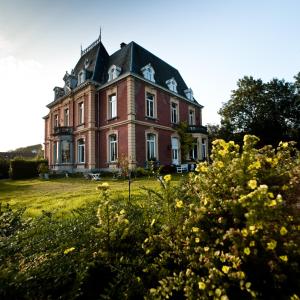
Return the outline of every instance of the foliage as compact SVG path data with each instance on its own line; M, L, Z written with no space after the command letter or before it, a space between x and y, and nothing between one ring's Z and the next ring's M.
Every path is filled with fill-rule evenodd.
M119 170L120 168L121 174L121 175L124 179L125 178L128 176L129 168L129 162L128 158L125 154L121 154L119 158L118 159L118 165L117 163Z
M172 225L166 224L159 234L150 235L144 245L146 252L156 251L152 256L152 262L147 268L148 274L158 274L158 283L151 288L148 295L149 299L181 298L196 299L288 299L295 294L299 294L300 281L299 260L300 255L299 244L299 214L295 212L296 193L300 178L300 169L299 154L295 155L295 150L292 143L281 143L276 151L269 146L258 150L253 147L258 139L252 136L245 136L243 151L239 151L239 146L233 142L226 143L222 140L215 140L212 155L212 164L200 163L197 167L198 174L190 176L189 180L182 186L184 198L180 199L184 205L177 205L183 217L176 219L176 230L172 230Z
M9 176L9 160L8 160L1 158L0 159L0 179L8 178Z
M38 173L41 174L45 174L49 172L49 168L47 164L45 163L40 163L38 166Z
M228 140L232 139L241 144L244 134L254 134L261 138L261 145L271 144L276 145L282 140L291 140L300 141L300 103L299 99L300 95L299 90L299 74L295 79L295 83L290 83L283 80L274 79L269 82L265 83L260 79L256 79L246 76L238 81L237 85L237 89L232 92L231 98L228 102L224 104L220 111L221 121L222 137Z
M46 160L26 160L17 158L10 161L10 177L13 179L19 179L32 178L37 177L39 172L38 169L40 164L43 163L47 165L48 164Z
M188 155L190 150L192 149L192 144L193 146L194 139L191 133L188 132L188 123L184 121L185 122L180 122L176 129L178 134L180 138L181 159L182 162L186 160L187 155Z

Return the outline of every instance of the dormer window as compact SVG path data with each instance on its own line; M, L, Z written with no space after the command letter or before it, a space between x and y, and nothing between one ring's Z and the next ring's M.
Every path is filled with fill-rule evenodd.
M191 88L187 88L189 89L184 90L185 96L186 94L187 99L192 100L193 100L193 92Z
M115 79L119 76L121 72L121 68L115 65L113 65L109 68L108 73L108 77L109 75L108 81L114 80Z
M155 74L155 72L153 68L150 63L148 65L144 66L141 70L143 74L143 76L144 78L153 82L155 82L154 76Z
M78 75L78 85L79 85L85 81L85 71L83 70L79 72Z
M173 78L172 78L168 80L167 79L166 83L169 89L170 90L177 93L177 83L175 79Z

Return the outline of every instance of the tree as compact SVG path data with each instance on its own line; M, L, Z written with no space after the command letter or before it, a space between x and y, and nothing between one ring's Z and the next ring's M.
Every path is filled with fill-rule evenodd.
M244 134L254 134L260 137L262 144L269 144L276 145L282 140L295 140L299 142L300 118L300 102L299 98L300 84L300 72L295 78L295 83L290 83L283 80L273 79L269 82L265 83L260 79L256 79L246 76L238 81L236 90L232 91L231 99L223 105L219 113L221 116L221 128L224 137L240 142Z
M188 132L188 126L187 122L181 122L177 127L176 129L178 134L180 138L181 148L181 161L187 160L186 159L186 157L191 149L194 141L194 138L191 133Z

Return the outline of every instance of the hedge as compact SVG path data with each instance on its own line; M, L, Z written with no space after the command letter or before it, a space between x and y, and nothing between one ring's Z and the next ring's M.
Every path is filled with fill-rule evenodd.
M22 179L33 178L38 176L38 168L41 163L45 163L48 164L48 161L43 159L39 160L31 160L15 159L10 161L10 177L13 179Z
M8 178L9 176L9 160L4 159L0 158L0 179Z

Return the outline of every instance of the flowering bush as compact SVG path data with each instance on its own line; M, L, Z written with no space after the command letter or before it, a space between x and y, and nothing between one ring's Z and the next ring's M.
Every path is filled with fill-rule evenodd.
M158 283L149 289L148 299L182 298L195 299L293 299L299 299L300 275L299 260L300 256L299 239L299 212L295 207L300 176L299 155L294 148L292 143L280 143L276 151L268 146L261 149L254 148L258 138L251 136L245 136L242 152L234 142L227 143L222 140L216 140L213 144L210 166L206 161L197 165L196 174L190 176L186 183L181 188L182 200L174 199L174 205L181 213L181 218L177 218L176 231L172 230L170 226L163 226L159 234L150 235L144 243L145 250L150 256L153 249L157 252L151 257L152 261L145 270L148 274L156 275Z

